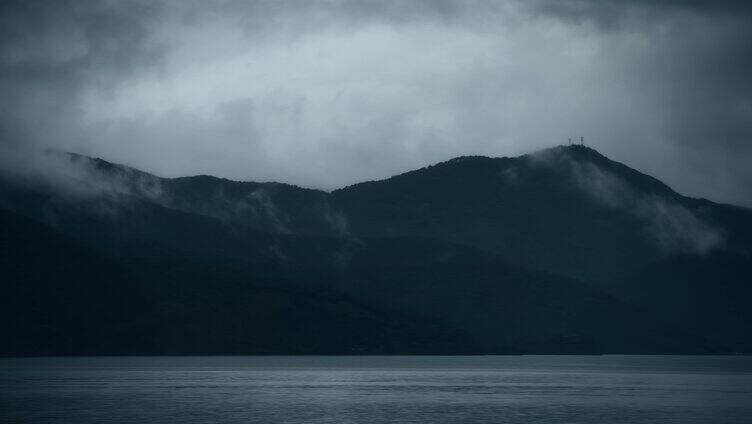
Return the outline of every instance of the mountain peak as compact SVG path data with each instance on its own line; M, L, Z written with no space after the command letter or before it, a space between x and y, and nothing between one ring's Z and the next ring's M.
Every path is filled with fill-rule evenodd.
M465 165L489 164L499 163L499 161L517 161L543 159L550 162L552 159L581 162L590 162L596 165L606 163L616 163L593 148L587 146L571 144L573 145L560 145L539 150L531 153L513 157L504 156L502 157L492 157L480 155L465 155L452 158L429 166L422 169L460 164ZM405 174L410 174L414 172L419 172L423 169L413 171L409 171Z
M572 144L570 145L558 145L553 147L542 149L520 157L533 157L545 155L558 155L565 156L570 159L574 159L580 161L586 160L591 161L609 161L611 160L595 149L588 146L576 144Z
M562 145L537 151L520 157L536 163L543 163L567 172L578 171L584 166L586 173L596 173L601 176L605 175L609 178L615 179L637 191L649 195L664 196L668 198L676 198L681 196L661 181L622 163L612 160L595 149L587 146L575 144L571 145Z

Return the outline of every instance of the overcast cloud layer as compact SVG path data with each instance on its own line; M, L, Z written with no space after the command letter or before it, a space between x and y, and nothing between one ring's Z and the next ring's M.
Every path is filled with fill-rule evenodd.
M470 2L435 1L313 2L284 1L220 2L5 1L0 8L0 141L4 148L55 147L131 165L164 176L211 174L234 179L287 182L308 187L332 189L364 180L382 178L459 155L476 154L507 157L567 142L584 134L586 142L608 156L661 179L684 194L752 206L752 9L743 2L661 1L550 1Z

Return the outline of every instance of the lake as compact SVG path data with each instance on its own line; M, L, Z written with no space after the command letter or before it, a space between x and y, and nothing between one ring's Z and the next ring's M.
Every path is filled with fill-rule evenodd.
M0 423L299 423L731 423L752 423L752 356L608 356L485 356L463 357L416 356L371 357L98 357L48 358L0 358Z

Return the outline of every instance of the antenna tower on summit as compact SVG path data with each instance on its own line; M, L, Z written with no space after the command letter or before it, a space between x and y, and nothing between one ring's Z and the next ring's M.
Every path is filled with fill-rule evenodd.
M580 138L580 145L584 145L584 138L582 135Z

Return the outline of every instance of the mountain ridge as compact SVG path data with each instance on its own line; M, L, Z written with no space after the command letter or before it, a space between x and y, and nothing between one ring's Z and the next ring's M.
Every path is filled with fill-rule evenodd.
M510 226L497 227L496 240L508 237L535 253L546 255L535 235L538 226L549 226L550 215L535 216L551 204L556 204L562 215L550 230L552 235L568 225L574 233L586 231L587 226L631 227L636 236L628 239L657 251L690 250L705 251L726 244L748 251L752 229L745 223L752 212L746 208L682 196L656 179L607 158L589 147L574 145L555 147L516 157L463 156L381 180L358 183L328 192L281 183L241 182L209 176L163 178L131 168L75 154L70 155L74 164L92 162L93 171L85 166L71 185L93 185L92 191L113 192L139 197L166 207L221 219L230 223L278 233L339 236L414 235L439 238L494 250L499 253L512 254L508 248L492 240L478 240L480 229L446 231L464 218L496 225L504 219L533 225L521 234L510 233ZM457 210L454 216L441 216L452 203L473 203L480 216ZM557 256L573 245L561 233ZM723 221L742 222L741 228L725 229ZM551 267L552 272L572 272L561 264ZM412 222L427 216L429 222L415 226ZM395 221L392 216L401 214L408 222ZM603 214L610 214L609 221L613 223L603 222ZM431 225L443 226L438 233Z
M99 157L94 157L68 151L47 150L54 153L68 155L76 160L88 160L94 162L99 168L117 170L131 170L146 176L167 180L194 179L209 179L241 184L256 184L261 185L272 184L316 192L329 194L362 184L387 181L394 178L418 172L435 167L461 162L478 160L485 161L493 161L518 160L553 153L575 153L579 159L595 158L602 163L608 163L623 170L638 175L654 184L663 186L665 191L673 193L689 199L702 200L716 204L728 205L746 209L750 208L740 205L714 201L708 199L681 195L656 178L636 170L605 156L592 147L577 145L558 145L556 146L542 149L529 153L517 156L462 155L444 160L419 168L403 172L387 177L378 179L361 181L330 190L326 190L290 183L274 181L240 180L224 177L220 177L209 174L200 174L171 177L164 177L132 166L124 165Z
M561 146L513 158L460 157L377 181L364 182L328 192L278 183L239 182L208 176L163 178L102 160L75 155L46 167L46 179L29 173L21 179L0 172L0 208L34 220L69 238L75 239L115 262L128 261L144 271L117 278L126 285L162 287L164 275L180 275L197 295L214 293L212 280L235 291L239 280L269 280L330 292L321 305L305 303L313 319L331 324L334 315L350 323L347 311L362 310L363 306L337 308L327 299L350 298L378 312L380 319L351 322L366 332L395 327L404 318L417 331L447 333L446 343L433 345L438 351L466 352L455 342L465 340L473 353L700 353L750 351L752 318L735 312L739 301L752 298L742 281L752 268L752 210L684 197L659 181L582 146ZM378 343L393 343L391 352L410 352L405 333ZM263 289L253 296L293 299L302 291L273 292ZM352 336L336 346L339 352L364 342ZM694 310L699 316L678 321L666 310L681 314ZM214 305L202 304L208 320L218 319ZM685 276L692 278L692 292L682 296ZM248 319L240 309L226 312L236 320ZM695 271L683 273L671 271L676 264ZM421 350L430 351L431 341L423 338ZM723 287L714 284L713 275L722 275ZM160 316L145 297L152 318ZM173 322L187 338L191 330ZM383 352L375 343L365 352ZM226 332L221 337L240 338L238 333ZM285 326L291 338L299 330ZM275 352L294 347L277 344ZM640 281L654 281L649 291ZM168 350L187 346L176 341ZM170 287L180 287L179 281L170 280ZM221 269L235 269L231 277ZM652 292L648 300L639 291ZM195 270L196 279L184 270Z

